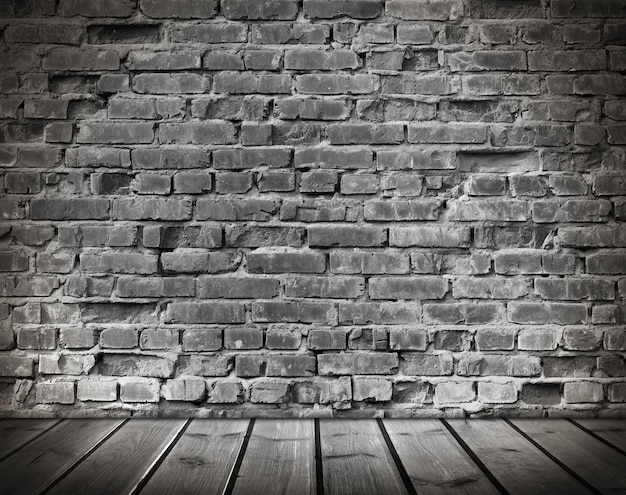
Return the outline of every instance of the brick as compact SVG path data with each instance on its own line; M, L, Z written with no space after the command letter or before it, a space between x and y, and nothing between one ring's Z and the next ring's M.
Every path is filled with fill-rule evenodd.
M560 325L572 325L586 322L587 318L587 308L583 305L577 304L555 303L519 303L517 302L508 304L508 321L513 323L528 324L545 324L552 323Z
M156 273L158 257L153 255L148 255L129 253L100 253L98 254L82 254L80 258L81 269L87 272L106 273L145 274L151 274Z
M305 276L303 277L294 277L287 279L284 285L285 295L288 297L311 298L327 298L356 299L364 293L364 279L353 277L321 277Z
M243 388L239 382L227 382L215 381L213 382L208 382L207 387L209 396L206 402L213 403L236 403L241 402Z
M294 158L294 163L297 168L344 168L348 169L371 168L373 160L373 153L369 150L344 150L317 148L308 148L310 149L296 150Z
M69 17L78 15L88 17L128 17L132 14L137 2L133 0L105 0L95 3L83 0L61 0L59 6L59 14L63 16Z
M626 388L623 383L617 383L608 385L608 398L610 402L626 402Z
M273 379L268 378L255 381L251 386L250 393L250 401L253 403L257 403L278 404L287 402L289 397L289 382L285 380Z
M254 322L287 323L291 322L295 323L299 322L304 323L322 323L331 324L337 317L337 311L334 304L323 302L261 302L252 304L252 319Z
M199 69L201 66L201 59L200 52L185 50L181 50L167 53L163 52L137 51L130 51L125 64L128 69L139 71L174 71L188 69Z
M356 53L349 50L336 49L331 51L300 49L293 49L285 52L285 58L284 63L285 69L292 70L329 70L356 69L361 66L361 62Z
M402 353L400 366L403 374L417 376L441 376L452 375L453 369L453 359L451 355L447 354L427 355L420 353Z
M175 401L198 402L203 401L206 396L206 384L204 380L200 379L169 379L161 387L160 395L166 400Z
M311 350L342 350L346 349L346 343L347 333L342 329L311 329L308 334L307 343L307 348Z
M309 245L319 247L342 247L351 246L369 247L382 246L387 239L387 233L385 229L373 227L320 227L317 226L308 228Z
M336 172L323 170L323 171L306 172L301 175L300 182L300 192L317 193L334 193L337 186L338 176Z
M394 353L378 353L374 354L358 353L336 354L327 353L318 355L317 359L319 375L341 375L364 374L393 374L397 371L398 365L398 356Z
M517 330L509 328L483 328L477 330L474 341L475 340L476 349L480 351L501 350L513 350L515 345Z
M291 76L284 74L234 74L224 73L215 75L214 80L214 92L218 93L233 94L290 94Z
M457 298L488 299L517 299L526 296L529 292L529 282L521 278L479 278L459 278L453 281L453 297ZM534 279L536 281L543 279Z
M426 331L422 330L407 328L408 329L396 328L391 328L389 331L389 348L392 350L414 350L425 351L428 344L428 336Z
M448 284L447 280L437 277L429 277L423 276L418 278L397 277L373 278L369 278L369 295L371 299L392 299L396 300L403 299L442 299L448 291Z
M183 0L175 5L165 0L140 0L140 6L141 10L146 16L154 18L174 18L189 19L196 18L205 19L215 17L217 9L217 0Z
M331 144L345 145L348 144L398 144L404 142L404 126L397 124L382 124L373 126L368 124L332 124L327 127L327 136Z
M222 346L222 330L218 328L189 328L183 331L182 341L183 351L212 351L219 350Z
M526 53L521 51L476 51L472 52L457 52L448 54L448 64L452 72L461 71L502 70L512 71L517 70L526 70L527 66L526 61ZM537 53L531 51L531 55Z
M136 199L117 199L113 201L113 215L114 219L135 220L187 220L191 218L191 201L187 199Z
M302 340L302 333L298 328L294 328L287 326L285 327L278 325L277 326L273 326L267 329L266 334L266 348L270 349L287 350L295 350L299 348ZM315 330L311 330L309 333L309 340L312 333ZM308 349L312 347L307 344Z
M245 317L244 307L236 303L227 302L213 303L170 303L167 308L166 317L166 321L172 323L245 323Z
M75 401L75 386L74 382L40 382L35 385L36 399L37 403L48 404L52 404L56 403L63 404L73 404Z
M409 273L409 259L407 255L403 253L393 253L371 252L373 253L359 252L334 251L330 253L330 268L331 272L339 274L404 274Z
M561 202L553 201L535 201L532 206L532 212L533 220L537 223L566 222L603 222L608 220L608 216L612 208L611 202L603 200L566 200Z
M266 44L291 44L295 43L304 44L322 44L326 42L330 35L330 28L326 25L316 25L280 23L266 23L262 24L253 24L251 28L251 35L253 43Z
M391 400L392 396L392 383L388 380L380 378L356 377L352 378L353 396L353 400L358 402L362 401L369 402L382 402Z
M91 380L82 380L77 382L77 399L80 401L86 401L109 402L117 400L118 390L118 384L116 380L106 380L102 379L98 380L93 379Z
M444 76L419 76L412 74L399 74L401 75L385 76L381 77L381 92L384 94L405 94L428 95L448 95L457 93L457 88L453 87L452 81L448 78Z
M215 120L195 123L175 124L162 124L159 129L159 141L163 144L231 144L236 142L236 131L232 123L223 121Z
M26 254L14 251L0 251L0 272L10 272L27 271L29 267L29 258Z
M213 24L200 24L174 25L171 32L171 39L175 42L225 43L247 42L247 26L240 23L221 22Z
M321 19L329 19L344 16L359 19L370 19L378 17L382 12L382 2L378 0L353 0L348 2L340 0L304 0L304 14L306 18Z
M96 199L78 198L70 199L37 199L31 201L31 219L36 220L84 220L91 219L98 220L109 219L110 200L98 198Z
M264 166L279 168L283 168L289 165L290 161L290 153L288 149L278 148L257 148L253 149L240 149L216 150L213 154L214 168L234 170L247 169Z
M586 299L589 300L611 300L615 299L615 285L613 282L596 279L554 279L536 278L534 282L535 293L545 300L571 300L573 301Z
M449 382L447 383L441 383L436 385L435 390L435 399L437 403L444 404L449 404L469 402L473 401L476 397L476 393L473 382Z
M504 308L501 304L491 303L476 304L462 303L453 304L447 303L441 303L437 304L423 304L424 323L481 325L500 322L504 320Z
M626 252L619 251L614 253L599 253L591 254L586 257L586 262L587 272L593 274L626 274Z
M142 73L134 76L132 82L133 90L138 93L165 94L172 94L183 93L190 94L206 92L209 88L211 81L210 77L194 73L181 73L171 74L149 73Z
M110 51L80 50L65 48L51 51L43 58L43 66L44 70L55 71L91 71L118 70L120 61L118 52Z
M278 203L271 200L256 199L244 200L215 200L199 199L196 203L196 219L201 220L228 221L269 221L278 210Z
M437 220L443 205L442 200L424 200L392 201L387 200L385 201L369 201L364 204L364 218L368 221L405 221L428 220Z
M296 247L300 247L303 243L304 229L297 227L280 227L235 226L231 227L226 227L225 232L226 246L231 247L245 247L256 248L273 246Z
M247 277L243 278L225 277L204 277L197 279L197 298L210 299L216 298L237 299L255 299L259 298L263 299L276 297L279 293L280 285L280 280L273 278L259 278Z
M373 303L353 303L339 305L339 322L342 324L353 324L357 325L376 324L390 324L394 325L415 323L420 321L420 313L414 304L396 303L391 302Z
M365 94L374 92L378 86L378 79L373 75L364 74L352 75L334 74L330 75L324 74L307 74L305 75L296 76L296 89L299 93L306 94L328 95L349 94Z
M105 348L124 349L138 347L138 333L136 329L119 327L117 328L105 328L100 334L100 347Z
M401 44L409 44L413 45L420 44L430 44L434 38L430 26L423 24L412 24L404 23L402 24L398 24L396 28L397 32L397 41Z
M484 143L487 139L487 130L485 126L478 124L449 124L445 125L421 124L410 124L408 127L408 141L411 143L464 143L471 144Z
M463 16L464 9L463 3L457 0L439 1L433 2L425 0L392 0L385 3L386 14L404 20L434 20L441 21L458 19Z
M404 247L414 246L419 247L465 247L469 246L470 238L470 229L462 227L459 228L422 226L424 227L394 227L389 229L389 243L391 246Z
M22 357L16 356L4 355L0 357L0 376L5 377L34 377L34 372L33 368L34 362L32 358Z
M39 361L39 373L58 375L62 374L69 375L79 375L88 374L95 366L96 361L94 356L89 355L71 354L53 355L41 354Z
M601 383L595 382L573 382L564 384L563 396L566 403L587 403L602 402L604 399L604 389Z
M311 376L315 375L316 367L316 361L315 356L307 356L303 355L299 356L295 355L272 355L268 357L267 366L267 375L270 376L295 377L304 376Z
M547 406L560 404L561 400L561 397L558 384L526 384L522 386L521 399L522 401L528 404L535 404Z
M530 328L526 329L522 329L518 335L518 349L523 350L555 350L559 343L559 335L557 331L549 328Z
M124 378L126 377L118 379L120 400L125 403L155 403L159 401L159 396L160 384L158 380L142 378Z
M161 37L159 25L145 24L117 25L91 25L87 27L87 35L88 43L93 44L139 43L157 43L161 41Z
M320 253L312 251L256 251L247 255L248 271L251 273L324 273L326 264L324 255Z
M298 13L298 3L294 0L275 0L271 2L259 3L251 3L240 0L222 0L221 5L221 14L228 19L235 20L242 20L240 19L251 20L261 19L268 20L284 20L295 19Z
M489 403L504 404L517 402L518 396L517 388L514 383L478 382L478 400L485 403Z

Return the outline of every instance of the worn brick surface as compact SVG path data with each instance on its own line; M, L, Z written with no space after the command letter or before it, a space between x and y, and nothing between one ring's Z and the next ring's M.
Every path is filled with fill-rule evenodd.
M205 417L345 415L430 416L625 416L626 298L626 12L620 0L178 0L29 0L18 10L18 2L2 2L0 101L0 379L9 399L0 403L0 415L195 415Z

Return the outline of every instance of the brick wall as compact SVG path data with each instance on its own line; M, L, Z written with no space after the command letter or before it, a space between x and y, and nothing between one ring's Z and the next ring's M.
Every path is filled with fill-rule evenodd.
M0 0L0 127L0 414L237 416L304 415L364 416L553 415L623 416L626 411L625 353L626 347L626 2L622 0L271 0Z

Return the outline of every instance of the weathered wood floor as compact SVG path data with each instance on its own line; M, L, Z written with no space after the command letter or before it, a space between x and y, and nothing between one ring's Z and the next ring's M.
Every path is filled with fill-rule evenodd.
M179 494L356 494L532 494L626 493L626 420L447 420L141 420L24 420L0 419L0 494L8 494Z

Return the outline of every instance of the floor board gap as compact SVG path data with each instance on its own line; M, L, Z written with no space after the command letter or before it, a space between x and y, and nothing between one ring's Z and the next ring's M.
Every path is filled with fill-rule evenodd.
M255 423L255 418L251 419L245 434L239 451L231 472L229 476L228 481L224 489L223 495L232 495L234 488L246 451Z
M597 495L602 495L602 492L592 485L553 455L539 443L515 425L509 419L504 418L505 422L532 444L561 468L592 492Z
M36 434L35 436L6 454L0 458L0 462L1 462L8 458L21 449L30 444L57 426L66 419L60 419L55 423L51 425L47 428Z
M487 478L496 488L502 495L511 495L487 467L471 449L467 444L454 429L445 419L441 419L441 422L465 452L485 475Z
M138 495L148 482L149 480L166 458L186 431L192 420L189 418L163 450L160 455L158 455L152 464L138 482L134 488L130 490L129 495Z
M127 418L116 427L110 431L107 435L94 445L78 459L71 466L44 489L40 493L39 495L44 495L49 492L59 483L65 478L100 447L103 444L126 424L131 420Z
M567 420L572 424L599 441L621 454L626 456L626 451L615 445L609 441L603 438L572 419L568 418Z
M314 432L316 475L316 495L324 495L324 489L322 455L321 446L320 423L319 419L315 417L314 422Z
M402 480L409 495L417 495L417 493L411 479L402 462L395 447L392 442L390 437L384 425L383 421L380 418L376 420L386 444L388 448Z

